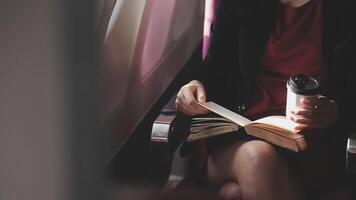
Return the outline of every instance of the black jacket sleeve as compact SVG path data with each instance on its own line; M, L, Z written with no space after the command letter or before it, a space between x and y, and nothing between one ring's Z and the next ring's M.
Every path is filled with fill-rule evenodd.
M208 99L213 99L220 94L220 90L224 90L224 81L234 64L234 57L237 57L237 35L238 19L237 15L238 11L232 1L225 0L221 0L219 4L215 20L212 27L211 34L211 41L209 50L206 58L204 62L202 73L200 75L199 79L205 87L207 93Z
M355 53L356 41L356 27L354 21L356 16L356 12L353 11L356 4L355 1L347 0L341 4L342 8L339 15L341 19L337 27L343 27L337 30L342 33L339 41L335 44L333 57L332 69L329 73L329 79L328 83L330 91L330 98L334 100L338 106L339 110L339 120L338 124L348 132L351 130L356 131L356 57Z
M343 54L342 61L349 60L346 62L341 62L346 66L342 66L344 70L343 75L344 80L339 80L338 79L339 83L329 83L332 84L336 84L340 86L337 88L339 91L339 95L336 100L339 110L339 123L349 131L351 129L356 130L356 58L354 49L356 45L356 42L354 37L343 47L339 47L340 54ZM334 66L340 68L341 66Z

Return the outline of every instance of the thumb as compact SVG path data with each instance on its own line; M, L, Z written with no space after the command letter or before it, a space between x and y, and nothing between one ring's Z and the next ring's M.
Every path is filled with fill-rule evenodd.
M204 87L200 86L198 87L197 88L197 100L200 102L205 102L206 100L206 96Z

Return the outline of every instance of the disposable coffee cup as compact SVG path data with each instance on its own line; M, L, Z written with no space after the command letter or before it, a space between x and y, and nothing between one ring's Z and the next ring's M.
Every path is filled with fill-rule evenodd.
M287 95L286 112L286 116L289 117L291 112L297 109L302 108L302 103L303 99L309 100L311 102L316 102L316 101L320 94L320 85L318 81L311 77L302 74L298 74L298 75L293 76L288 80L287 85Z

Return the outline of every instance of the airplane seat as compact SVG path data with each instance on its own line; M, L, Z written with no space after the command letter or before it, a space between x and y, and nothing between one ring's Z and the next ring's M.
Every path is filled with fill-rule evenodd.
M176 148L172 154L173 158L171 162L172 167L165 188L181 190L195 188L198 190L203 191L207 189L207 185L201 182L198 174L196 172L188 173L188 166L192 166L192 160L196 159L196 155L186 157L182 157L182 142L183 142L182 138L178 138L167 133L167 134L160 135L160 140L154 139L158 131L153 130L152 133L151 138L153 142L168 142L180 140L181 144L179 145L174 145ZM353 199L353 189L355 189L356 181L356 134L351 134L348 141L347 152L347 171L350 176L346 183L339 187L327 192L320 200L349 200ZM214 21L215 14L219 0L206 0L205 11L202 56L203 60L206 56L210 43L210 36L211 27ZM165 109L174 110L173 102L175 98L174 97L166 107ZM204 141L202 145L198 145L198 151L196 148L194 154L199 154L199 148L204 148ZM170 113L173 117L177 118L177 113Z

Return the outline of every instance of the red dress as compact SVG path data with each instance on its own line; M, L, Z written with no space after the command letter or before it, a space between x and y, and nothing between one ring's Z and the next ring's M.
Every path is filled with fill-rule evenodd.
M313 77L320 81L323 77L324 72L323 68L322 45L322 9L320 0L314 0L299 8L292 8L286 7L280 12L280 16L277 18L275 30L270 36L262 62L261 70L257 77L257 84L258 90L253 98L252 105L245 114L249 118L254 119L269 115L285 115L286 95L287 94L286 83L290 76L300 73Z

